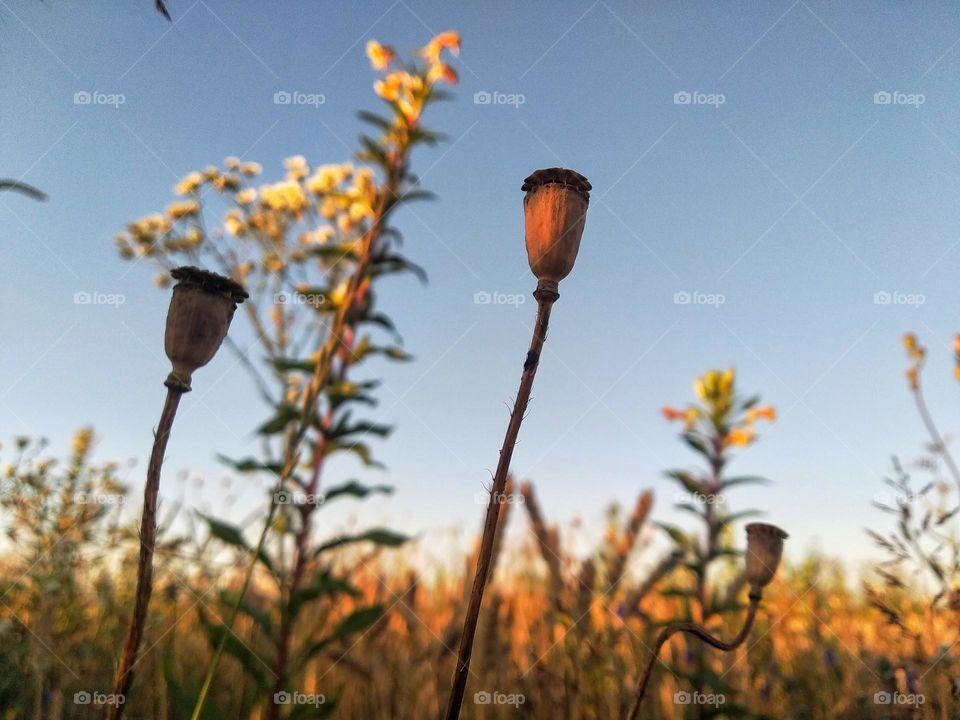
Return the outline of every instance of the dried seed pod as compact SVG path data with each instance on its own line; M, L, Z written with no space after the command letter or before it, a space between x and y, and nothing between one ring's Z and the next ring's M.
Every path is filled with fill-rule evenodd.
M783 542L788 536L786 532L773 525L762 523L752 523L747 525L746 579L751 588L751 592L759 592L772 581L781 559L783 548Z
M525 228L525 240L530 268L539 281L550 284L555 292L557 283L569 274L574 265L584 228L591 185L584 176L572 170L561 168L549 168L536 171L525 179L522 189L527 193L524 198Z
M241 285L230 279L195 267L185 266L171 270L171 276L179 282L174 287L166 322L165 351L172 364L172 370L164 383L169 389L181 392L190 392L192 372L205 365L213 358L226 335L236 308L248 295Z

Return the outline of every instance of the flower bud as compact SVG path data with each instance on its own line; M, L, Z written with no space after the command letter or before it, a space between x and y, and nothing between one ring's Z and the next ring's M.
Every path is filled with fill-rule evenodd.
M525 228L525 240L530 268L541 283L556 284L570 273L574 265L583 232L591 185L584 176L572 170L561 168L549 168L536 171L525 179L522 189L527 193L524 198Z
M789 536L784 531L773 525L762 523L752 523L747 525L746 578L752 592L759 592L772 581L781 559L783 548L783 541Z
M195 267L186 266L175 268L170 275L179 282L174 287L167 317L165 337L165 351L172 364L172 370L164 383L169 389L184 392L190 391L192 373L198 368L207 364L214 356L226 335L237 305L249 296L241 285L230 279Z

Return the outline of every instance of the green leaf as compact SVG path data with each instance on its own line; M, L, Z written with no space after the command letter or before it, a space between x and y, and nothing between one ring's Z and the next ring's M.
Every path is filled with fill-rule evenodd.
M198 512L199 517L207 523L212 536L227 544L242 550L247 553L251 553L251 549L244 538L239 528ZM258 559L269 569L273 571L272 563L262 550L259 554Z
M347 443L341 443L334 441L325 443L323 450L324 458L338 452L349 452L355 454L364 466L383 469L384 465L378 462L373 459L372 452L368 445L359 442Z
M364 149L356 154L360 160L374 162L384 167L388 164L383 147L373 139L366 135L361 135L359 139Z
M249 547L241 532L237 527L200 513L200 517L207 522L211 535L217 538L227 544L249 551Z
M333 597L339 594L348 595L355 598L362 597L362 592L346 580L332 575L329 571L324 571L317 574L310 583L299 588L290 596L289 612L294 618L306 603L315 601L323 597Z
M275 474L279 474L282 469L282 463L264 463L254 458L250 457L239 460L235 460L223 455L218 454L217 459L221 462L228 465L237 471L242 473L263 472L269 472Z
M232 608L237 606L238 601L240 601L239 610L255 621L263 633L274 642L277 642L278 636L273 620L269 612L253 607L250 602L249 597L244 597L241 601L239 590L235 589L225 589L220 591L220 600L227 607Z
M377 528L358 535L342 536L321 545L315 550L315 557L328 550L360 542L370 542L376 545L386 547L398 547L411 539L409 536L381 528Z
M740 477L734 477L721 480L721 489L727 489L734 486L752 484L769 485L770 481L766 478L758 476L742 476Z
M684 547L688 547L690 545L690 541L686 534L676 526L660 522L655 523L669 535L674 542Z
M257 433L261 435L272 435L280 433L286 429L290 422L299 416L299 411L291 405L282 404L278 407L276 415L258 428Z
M380 275L405 272L412 272L421 282L426 283L428 279L426 272L422 267L411 262L405 258L399 255L386 255L375 259L372 263L371 275L375 277Z
M329 489L324 495L324 504L337 497L342 496L349 496L361 499L375 493L380 493L388 495L393 493L393 487L384 484L370 486L364 485L355 480L351 480L347 482Z
M695 479L691 473L678 470L671 470L664 473L669 477L680 483L689 494L697 496L705 496L709 494L706 484Z
M359 421L350 425L350 417L349 413L344 413L332 427L325 431L325 434L328 439L337 439L346 437L350 435L359 433L365 435L369 434L385 438L392 432L392 426L378 424L367 421Z
M385 613L384 607L380 605L366 607L355 611L338 623L334 631L326 640L330 641L346 637L363 631L367 629L383 617Z
M402 351L399 347L391 346L378 346L373 344L368 336L363 336L354 346L351 351L354 362L359 362L369 355L382 355L390 359L398 361L407 361L412 360L412 356Z
M398 199L399 202L427 201L437 198L435 194L429 191L423 190L412 190L402 194Z
M294 668L299 668L317 654L338 640L345 639L362 632L368 629L384 616L385 611L382 606L378 605L358 609L342 620L338 624L331 634L319 640L308 645L299 655L294 664Z
M719 518L718 522L720 526L729 526L743 519L762 516L762 512L755 510L745 510L725 515Z
M391 129L390 121L372 112L360 110L357 114L360 119L384 131L387 131Z
M698 434L691 432L686 432L682 434L683 440L695 451L709 459L711 455L711 451L709 446L705 440Z

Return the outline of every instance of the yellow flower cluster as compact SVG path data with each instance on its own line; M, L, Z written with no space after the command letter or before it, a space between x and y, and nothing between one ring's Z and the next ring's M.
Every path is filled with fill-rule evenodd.
M76 457L85 457L88 453L90 449L93 437L93 432L91 427L82 427L74 435L72 439L72 448Z
M924 364L926 356L926 349L919 344L915 334L911 333L906 333L903 337L903 344L910 362L910 366L906 372L909 387L913 391L919 390L919 376Z
M374 90L383 99L395 104L407 126L411 128L416 126L426 100L433 85L442 80L450 84L458 82L457 72L441 58L444 50L456 56L460 49L460 38L458 32L448 31L437 35L417 54L426 60L425 71L418 68L406 69L398 64L395 50L374 40L369 41L365 49L374 69L386 73L384 78L374 83ZM391 71L391 66L396 64L399 68Z
M723 445L744 447L754 442L758 436L754 426L757 420L772 422L776 419L776 409L771 406L748 407L742 417L734 419L729 418L735 404L735 371L731 368L724 371L711 370L695 380L694 388L701 405L691 405L684 409L678 409L668 406L662 408L663 415L669 421L682 421L688 432L695 429L698 421L702 419L709 421L709 425L722 434L719 440Z

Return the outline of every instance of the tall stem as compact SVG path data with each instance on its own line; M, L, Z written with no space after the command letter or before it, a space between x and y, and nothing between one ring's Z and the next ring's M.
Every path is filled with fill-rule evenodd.
M937 450L941 453L953 479L960 491L960 472L939 431L926 404L924 396L919 382L913 391L918 411L925 426Z
M742 644L745 640L753 626L760 600L760 594L756 591L751 591L748 612L742 629L734 639L728 642L715 637L699 625L692 623L678 623L670 625L663 629L658 637L639 683L634 704L629 715L629 720L637 720L641 703L644 696L654 667L661 649L668 639L677 632L682 632L694 635L710 645L725 652L731 652Z
M119 698L127 698L133 680L133 670L143 635L148 607L152 592L153 560L157 531L156 512L161 468L169 436L182 392L171 388L168 392L155 436L147 474L140 532L140 548L134 609L115 678L114 695ZM111 706L108 716L109 720L120 720L126 703L118 703Z
M534 295L538 303L537 316L530 347L525 360L518 392L507 428L490 493L474 580L459 646L457 664L445 716L446 720L458 720L466 688L476 629L485 587L487 582L501 504L513 451L529 399L540 356L546 337L552 304L559 298L555 283L540 281Z
M263 552L278 506L274 498L292 475L299 461L301 445L312 423L319 396L329 379L335 354L345 345L344 333L349 312L357 297L372 260L374 245L381 236L388 214L396 202L402 177L400 162L391 166L382 191L375 218L362 239L362 247L358 261L349 279L343 301L337 310L326 340L321 347L314 371L305 388L299 421L287 442L284 463L277 477L267 515L256 546L248 559L238 597L232 607L207 671L190 720L199 720L224 650L228 633L231 633L242 604L251 583L257 560ZM267 700L273 705L273 696Z

